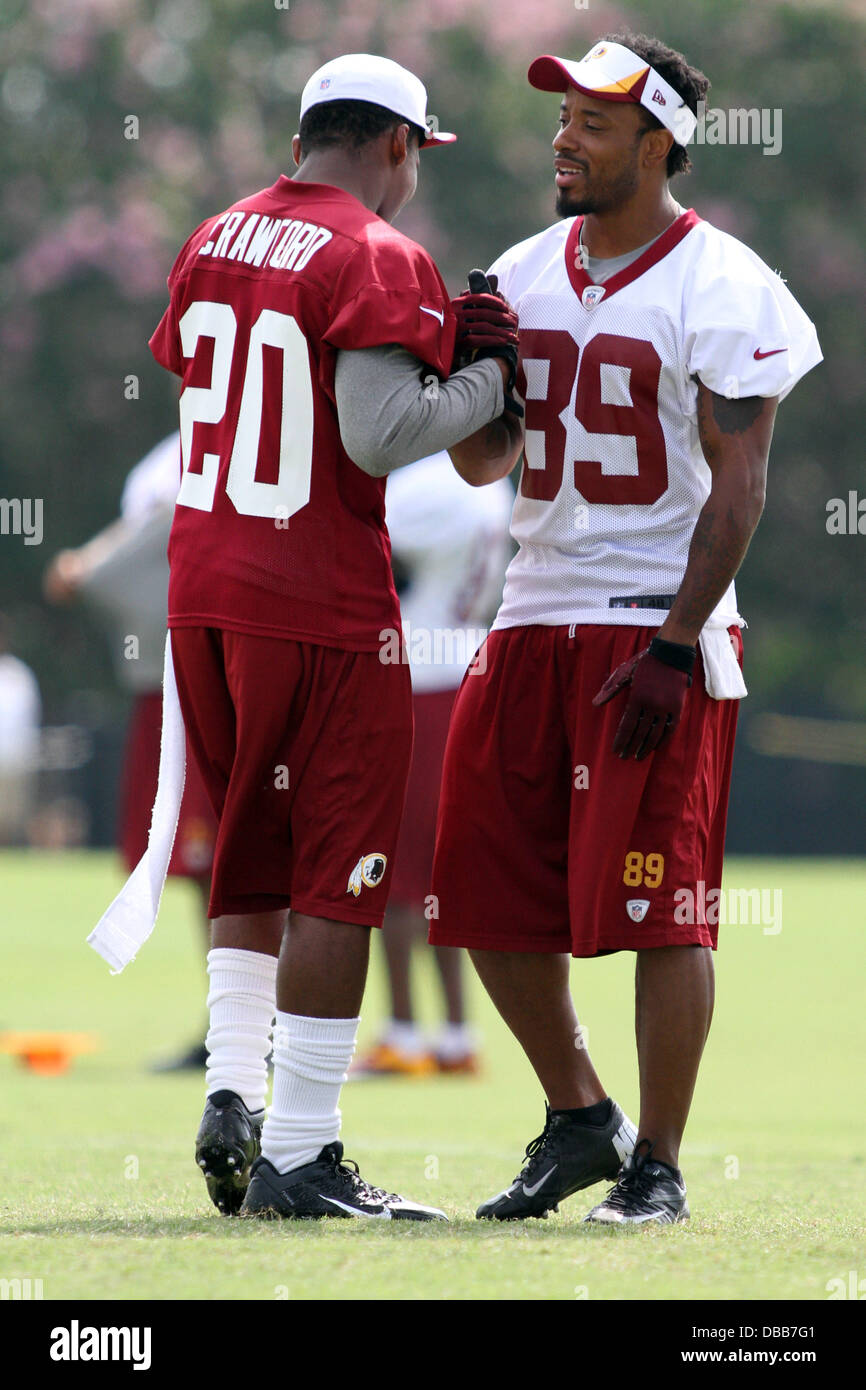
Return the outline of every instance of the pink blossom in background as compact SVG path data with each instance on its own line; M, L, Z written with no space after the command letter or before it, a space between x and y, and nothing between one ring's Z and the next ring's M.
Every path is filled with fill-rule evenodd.
M30 295L36 296L51 289L65 278L74 259L71 255L61 232L52 232L44 235L11 263L4 276L10 287Z
M141 0L61 0L29 0L29 9L52 30L73 30L89 25L100 28L117 28L142 12Z
M161 41L155 28L145 24L140 24L124 31L124 53L126 61L132 71L137 73L150 50Z
M26 356L32 351L37 342L38 328L36 316L31 306L16 306L15 311L4 314L0 322L0 345L3 355Z
M797 213L797 238L799 249L809 267L813 279L819 283L825 293L841 293L856 301L866 293L866 269L863 262L862 251L856 244L847 229L834 218L816 208L806 208Z
M629 21L616 6L592 3L587 10L578 10L567 0L435 0L406 0L402 3L383 4L381 0L354 0L339 5L318 0L297 0L286 15L284 27L292 41L318 44L323 50L322 61L341 52L364 51L382 52L416 71L431 88L435 81L431 40L438 33L461 27L471 28L489 50L510 66L521 66L539 53L558 44L569 56L581 56L599 34L625 26Z
M418 75L424 81L432 100L436 85L437 74L430 46L429 32L423 31L415 32L403 30L390 36L387 42L387 55Z
M80 72L88 66L94 54L94 43L91 35L78 31L51 35L44 46L42 56L49 67L54 71L60 73L73 73Z
M474 0L439 0L432 6L425 0L410 0L398 10L404 31L433 33L465 25L474 29L490 51L500 56L511 66L518 66L550 48L560 46L567 56L581 56L591 45L597 35L623 26L626 22L622 12L613 6L592 3L588 9L578 10L567 0Z
M118 213L113 222L111 242L104 260L104 268L112 276L127 298L134 299L146 296L158 290L164 285L168 267L164 252L165 240L168 234L165 215L149 196L132 193L122 198Z
M340 16L336 21L329 37L329 53L364 51L378 51L378 46L373 39L375 5L363 3Z
M291 173L289 141L295 127L294 68L282 73L291 54L297 61L297 89L319 62L341 51L382 51L416 70L428 86L431 106L445 126L459 131L480 96L465 73L436 64L452 31L468 30L508 77L524 73L529 59L546 50L578 57L600 33L628 26L654 28L652 18L591 0L588 9L576 9L571 0L380 0L291 0L288 10L274 11L270 0L250 9L250 21L233 32L251 70L234 82L230 47L213 68L213 104L207 129L196 132L166 121L160 95L142 90L154 77L147 60L176 33L169 47L195 66L199 54L169 17L181 13L186 0L31 0L5 32L12 53L35 56L51 72L90 75L103 34L116 32L127 61L113 76L114 94L122 110L136 110L136 98L149 102L141 143L127 146L111 180L73 189L59 176L50 202L43 178L22 174L9 180L0 207L19 254L7 265L6 278L17 290L38 295L89 269L109 275L129 298L160 290L174 249L203 204L222 203L271 182L280 170ZM815 279L830 293L847 292L865 279L857 249L843 241L837 228L804 222L798 237ZM509 132L507 148L492 153L527 181L544 172L555 122L540 100L537 120ZM674 183L673 193L723 229L748 241L762 218L737 191L705 198L685 179ZM401 217L400 226L445 260L457 236L436 222L448 213L425 205L423 184L420 197ZM277 93L287 98L280 131L262 122L259 98ZM818 78L812 61L790 66L792 88L803 101ZM553 221L551 189L537 211L540 225ZM694 160L699 169L713 152L697 149ZM763 18L761 33L779 21L774 11ZM138 182L125 181L119 169L138 171ZM449 158L445 149L424 158L437 161ZM282 63L279 80L271 75L275 61ZM520 210L530 222L536 210L528 206ZM744 26L745 14L729 24Z
M107 220L102 210L94 205L80 208L72 212L66 222L64 238L70 254L76 260L95 262L104 251L110 234Z
M257 110L251 106L243 114L239 111L228 112L221 120L217 138L217 147L223 168L231 184L239 190L237 197L271 182L271 165L266 152L266 138Z
M748 241L751 230L751 221L745 208L741 203L733 203L725 199L705 197L700 199L700 205L696 210L700 216L721 230L742 240ZM673 196L686 208L691 206L692 191L687 179L674 180L671 186ZM702 151L697 151L698 157Z
M300 0L291 4L289 15L290 31L293 39L302 42L315 42L327 34L334 17L331 12L335 6L322 4L322 0Z
M23 252L9 267L9 277L12 285L34 295L46 292L65 280L74 269L99 263L105 252L110 238L110 228L102 209L92 204L78 208L59 222L51 224L50 229Z
M125 197L123 187L116 190L122 199L118 213L112 215L93 204L79 207L58 222L14 261L7 271L10 285L34 297L50 291L84 271L96 271L112 278L127 298L138 298L158 291L164 282L166 273L165 242L168 233L164 215L150 197Z
M445 257L450 247L450 239L441 224L436 222L420 199L416 199L402 211L396 224L401 232L423 246L437 262Z
M205 177L207 170L206 160L197 138L193 133L175 126L168 126L149 132L146 150L154 170L174 183L183 184L196 182Z

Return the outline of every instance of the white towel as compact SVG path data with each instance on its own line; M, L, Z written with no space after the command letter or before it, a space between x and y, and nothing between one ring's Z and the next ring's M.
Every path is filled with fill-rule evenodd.
M743 698L748 693L726 624L708 625L702 629L699 639L704 668L706 690L711 697L718 700Z
M186 760L185 731L176 688L169 631L166 637L163 689L163 712L158 784L146 851L124 886L86 940L108 963L115 974L120 972L135 956L152 931L156 921L174 842L185 780Z

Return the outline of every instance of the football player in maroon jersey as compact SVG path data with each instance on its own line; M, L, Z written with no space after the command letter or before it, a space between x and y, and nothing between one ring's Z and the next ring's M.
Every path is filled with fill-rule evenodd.
M330 61L310 78L302 95L300 131L292 146L298 171L206 220L184 245L169 278L170 304L150 343L157 361L181 378L180 415L183 473L170 541L169 624L173 665L187 734L219 820L212 879L207 1101L195 1148L212 1199L221 1212L260 1215L444 1219L441 1212L367 1185L342 1158L338 1097L355 1045L372 926L382 926L412 745L411 693L408 666L383 660L380 634L400 624L383 514L387 472L474 434L491 467L516 456L522 432L505 402L516 362L514 316L499 304L479 359L450 376L457 324L445 286L429 254L389 225L416 190L420 149L456 138L431 130L422 82L388 59L361 54ZM264 1120L268 1056L275 1013L273 1104Z

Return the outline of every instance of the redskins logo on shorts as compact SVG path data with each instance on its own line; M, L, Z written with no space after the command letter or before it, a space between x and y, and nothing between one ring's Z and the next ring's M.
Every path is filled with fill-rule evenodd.
M380 853L373 853L363 856L358 862L350 875L346 891L358 897L363 885L374 889L380 883L384 875L387 864L387 857Z

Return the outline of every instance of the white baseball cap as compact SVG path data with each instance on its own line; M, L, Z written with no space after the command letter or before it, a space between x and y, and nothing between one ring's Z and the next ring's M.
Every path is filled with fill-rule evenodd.
M413 73L391 60L380 56L361 53L343 55L323 65L309 78L302 92L300 112L301 118L314 106L321 103L342 100L357 100L376 104L386 108L427 132L427 138L421 142L421 148L455 142L456 134L434 130L426 113L427 95L424 85Z
M697 117L673 88L648 62L623 45L604 41L598 43L578 62L549 55L537 58L531 65L528 72L529 83L541 91L563 91L572 86L585 93L614 101L630 101L640 104L652 113L674 136L676 142L685 147L691 139L697 126Z

